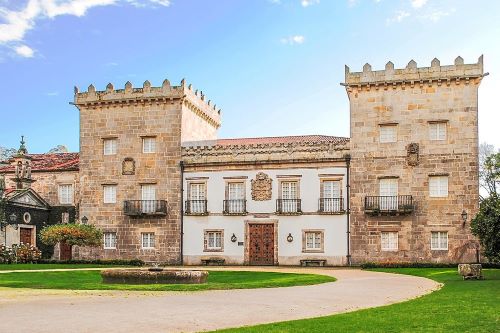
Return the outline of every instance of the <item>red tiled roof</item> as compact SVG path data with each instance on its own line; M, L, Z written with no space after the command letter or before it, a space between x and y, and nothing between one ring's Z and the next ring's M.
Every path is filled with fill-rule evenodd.
M328 143L341 144L349 142L349 138L343 137L330 136L322 135L302 135L300 136L290 136L268 137L244 138L218 139L216 142L217 145L227 146L230 145L240 145L261 144L284 143Z
M28 154L27 156L31 157L32 171L69 171L78 170L79 164L79 153L55 153L53 154ZM0 166L0 172L12 172L16 169L14 165Z

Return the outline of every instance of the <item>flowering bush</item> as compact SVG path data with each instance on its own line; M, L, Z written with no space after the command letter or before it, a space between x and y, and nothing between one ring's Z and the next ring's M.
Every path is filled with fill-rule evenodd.
M5 263L9 264L10 263L15 262L15 254L11 248L4 245L0 245L0 263Z
M26 244L21 243L20 245L13 245L12 249L15 254L16 262L19 263L34 263L38 262L41 258L42 253L39 249L32 245Z
M47 245L54 245L58 243L65 243L71 246L75 245L80 246L101 246L103 235L101 231L92 225L74 224L58 224L56 225L48 226L43 229L40 234L41 242Z

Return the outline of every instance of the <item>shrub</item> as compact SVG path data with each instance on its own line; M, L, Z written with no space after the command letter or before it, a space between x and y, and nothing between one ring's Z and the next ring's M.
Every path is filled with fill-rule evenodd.
M35 263L39 261L41 257L41 253L42 254L40 250L34 246L28 244L24 244L22 243L19 245L13 245L12 247L12 251L15 252L16 263Z
M105 265L111 265L134 266L144 266L145 264L143 260L137 259L126 260L124 259L118 259L102 260L98 259L94 260L69 260L65 261L51 260L47 260L43 259L39 261L39 263L50 264L82 264Z
M48 226L43 229L40 234L40 240L47 245L55 245L58 243L65 243L71 246L77 245L78 246L101 246L103 235L101 231L92 225L74 224L58 224L56 225Z
M15 262L16 258L15 257L15 253L11 250L13 249L4 245L0 245L0 263L4 263L9 264Z
M456 268L458 265L458 263L443 263L421 262L379 262L381 263L373 262L367 262L360 265L361 269L380 268ZM500 264L488 263L482 263L483 268L500 268Z

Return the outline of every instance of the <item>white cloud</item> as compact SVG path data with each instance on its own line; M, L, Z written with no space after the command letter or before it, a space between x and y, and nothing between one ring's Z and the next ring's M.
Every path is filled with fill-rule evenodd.
M15 50L16 54L22 57L28 58L32 58L34 55L34 50L29 47L25 45L21 45L14 47L14 52Z
M437 22L438 21L442 18L448 16L456 10L453 9L449 11L445 11L437 9L434 9L425 14L420 16L422 18L429 20L433 22Z
M121 2L133 5L141 4L145 6L170 6L171 0L70 0L29 0L22 9L9 9L0 5L0 40L0 44L8 47L14 50L18 55L25 56L33 56L33 51L27 45L19 45L24 39L27 32L35 28L37 21L45 19L52 19L64 15L68 15L80 17L84 16L90 8L101 6L107 6L117 4Z
M426 2L427 4L428 0L411 0L411 6L414 8L421 8L426 5Z
M50 92L46 93L46 95L51 97L56 96L60 95L59 94L59 92L57 91L53 91L55 92Z
M301 4L303 7L307 7L315 4L319 4L320 2L320 0L301 0Z
M305 37L301 35L295 35L291 36L284 38L281 39L281 43L289 45L293 45L300 44L304 43L305 39Z
M411 15L409 12L402 10L398 10L400 11L396 11L394 16L392 18L388 18L386 21L387 24L395 23L395 22L399 23L403 21L405 18L410 16Z
M354 7L356 4L357 6L358 0L348 0L347 3L348 1L348 6L350 7Z

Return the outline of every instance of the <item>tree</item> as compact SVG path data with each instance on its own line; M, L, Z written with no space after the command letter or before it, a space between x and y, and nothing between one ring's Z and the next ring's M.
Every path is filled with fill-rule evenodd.
M0 146L0 162L6 161L8 160L17 153L17 150L13 148L8 148Z
M490 145L486 143L482 143L479 147L479 170L480 186L486 193L485 197L489 196L493 194L497 194L500 189L498 184L500 180L500 151L496 151L493 145Z
M48 151L49 154L60 153L66 153L68 152L68 148L64 145L57 145L57 146L53 148Z
M473 234L479 238L484 255L492 262L500 262L500 196L495 193L484 199L483 199L480 205L479 213L471 220L471 229Z
M71 250L73 246L87 246L96 247L101 245L103 237L103 233L93 225L73 224L58 224L56 225L48 226L43 229L40 234L40 238L41 242L47 245L55 245L58 243L67 244Z

